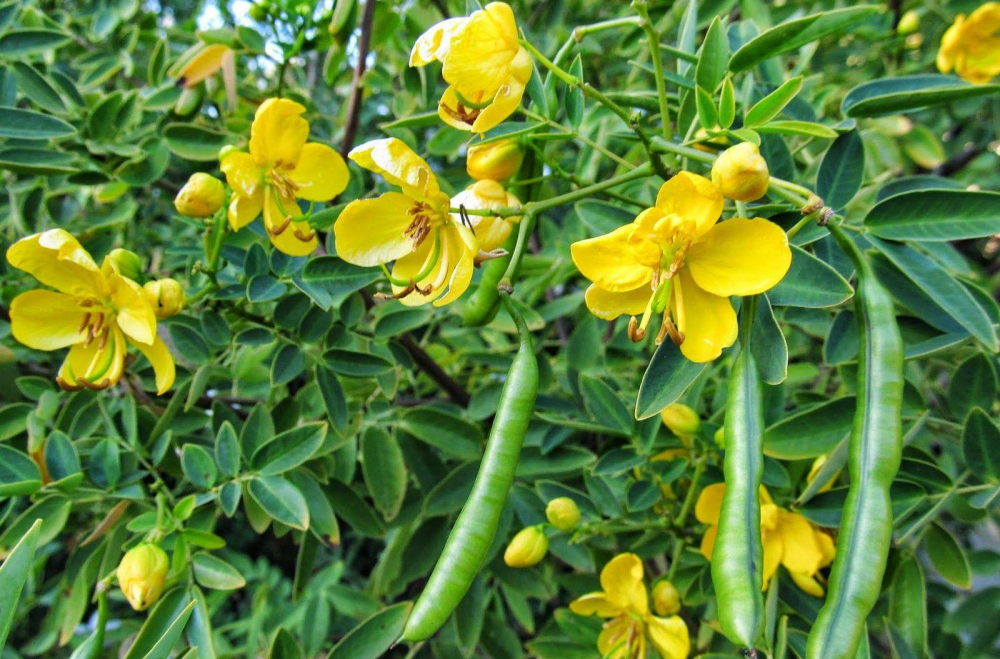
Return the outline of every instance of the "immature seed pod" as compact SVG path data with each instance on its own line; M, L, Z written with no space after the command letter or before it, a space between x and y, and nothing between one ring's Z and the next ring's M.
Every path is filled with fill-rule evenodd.
M665 408L661 413L661 418L665 426L676 436L682 438L690 438L696 436L700 428L701 421L697 413L690 407L681 403L673 403Z
M225 189L221 181L206 173L199 172L192 175L176 196L174 206L178 213L187 217L198 218L210 217L219 210L225 201Z
M134 610L139 611L145 610L159 599L164 589L169 563L166 553L157 545L150 543L143 543L128 551L122 558L117 570L118 581L124 595Z
M558 529L564 531L572 530L579 522L581 516L580 511L576 503L570 497L560 497L552 500L547 504L545 513L549 522Z
M712 181L718 187L725 197L738 201L749 202L761 198L767 191L769 184L769 170L766 162L760 154L757 146L750 142L743 142L732 147L723 152L714 163L712 169Z
M666 616L673 615L680 611L681 607L680 596L675 586L670 581L662 580L655 584L652 593L654 610L658 616Z
M155 316L159 319L164 319L177 314L182 310L185 302L185 293L183 287L171 277L147 282L143 287L144 296L153 308Z
M547 553L548 547L548 539L542 527L538 525L524 528L515 535L506 549L504 555L504 561L509 567L520 568L530 567L541 561Z
M516 175L522 164L524 156L524 149L516 138L511 138L479 145L470 146L467 153L467 172L472 179L481 180L487 179L497 181L505 181Z

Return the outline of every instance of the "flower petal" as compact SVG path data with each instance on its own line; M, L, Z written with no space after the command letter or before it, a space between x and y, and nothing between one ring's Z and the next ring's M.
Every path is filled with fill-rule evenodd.
M593 283L585 292L585 302L592 314L603 320L613 320L621 315L639 316L643 313L653 292L650 286L644 285L630 291L616 292L608 291Z
M482 110L471 126L472 131L481 135L502 123L516 111L520 105L525 91L525 84L511 79L499 88L489 106Z
M783 541L783 552L781 562L790 572L797 572L812 575L817 572L823 560L823 551L819 545L814 530L809 522L804 516L782 510L779 514L779 522L777 532Z
M251 198L259 196L262 190L264 169L249 152L236 151L229 154L221 161L220 168L225 175L228 183L235 193L245 197Z
M770 578L773 576L782 560L784 551L784 547L779 533L764 531L761 536L763 552L762 579L762 589L766 589L769 583Z
M177 75L178 83L190 88L212 75L220 69L227 54L232 52L227 46L220 44L212 44L206 46L187 62Z
M149 346L138 343L133 344L143 354L153 367L158 395L162 395L172 387L175 379L175 363L165 343L159 336L155 336L154 341Z
M319 143L307 143L302 149L298 161L288 177L298 188L295 197L309 201L329 201L342 192L346 187L350 176L346 164L340 154L330 147Z
M309 122L301 116L305 111L305 107L289 99L269 98L257 109L251 130L249 149L257 163L264 165L273 165L278 163L289 164L296 163L309 135Z
M694 362L709 362L720 356L723 349L733 344L737 337L737 318L728 298L715 295L704 291L693 280L687 269L683 269L674 280L674 289L671 301L672 313L678 329L685 337L680 349L686 358Z
M11 332L16 340L29 347L38 350L56 350L84 341L88 335L83 326L87 310L79 304L80 299L63 293L44 290L34 290L22 293L15 297L10 306Z
M453 208L462 206L471 210L481 210L520 205L519 199L507 192L501 184L493 180L483 179L476 182L453 197L450 204ZM512 226L522 219L518 216L506 218L490 216L469 215L480 250L489 251L502 247L511 233ZM451 214L452 220L457 223L462 221L458 214Z
M236 231L255 220L261 213L263 205L263 190L258 190L256 194L252 197L246 197L237 193L232 196L228 210L228 218L229 224L233 231Z
M443 61L448 51L451 39L455 32L467 21L467 17L456 17L447 19L437 23L420 35L414 44L409 61L409 66L423 66L435 60Z
M619 608L644 616L648 611L648 598L646 588L643 582L644 568L641 559L633 553L624 553L616 556L608 562L602 570L600 577L600 582L609 602Z
M506 82L510 75L513 61L520 48L515 20L511 7L504 2L493 2L470 16L460 30L453 34L444 63L442 74L446 81L472 102L480 102L494 96L499 88Z
M822 585L811 575L801 573L789 572L790 576L799 588L808 594L814 597L821 598L825 595L825 591Z
M785 232L781 227L765 219L751 219L736 218L715 225L690 247L685 264L698 287L718 296L753 295L764 292L775 286L785 275L790 267L792 255Z
M712 525L707 528L702 538L700 546L700 553L709 561L711 561L718 532L718 526Z
M663 618L655 616L649 616L646 620L646 631L653 646L659 653L663 659L687 659L691 648L689 631L685 623L680 617L675 615L668 618Z
M700 236L712 226L720 218L724 205L724 199L721 193L710 180L702 176L682 171L664 183L659 190L655 205L666 214L676 214L685 221L692 223L695 236Z
M413 221L413 216L406 214L414 206L415 200L401 193L388 192L375 199L356 200L347 205L335 222L334 229L337 253L340 258L355 265L370 267L402 258L416 249L413 240L404 233ZM432 236L428 236L424 242L431 242Z
M725 491L725 483L715 483L704 488L700 494L695 506L695 515L697 520L703 524L714 525L718 524L723 498Z
M139 344L150 345L156 335L156 320L154 310L147 300L141 287L133 281L113 272L109 278L111 289L111 299L117 311L116 318L117 324L128 337Z
M616 292L631 291L651 281L653 269L636 261L633 252L629 246L628 239L633 230L633 224L626 224L607 234L576 242L571 245L571 255L575 264L583 276L607 291Z
M379 174L390 184L400 187L408 196L422 200L437 196L441 193L437 180L429 165L405 143L397 138L385 138L368 142L353 148L348 157L362 167Z
M305 256L311 254L319 244L316 235L307 222L293 221L303 213L294 199L282 197L274 188L269 186L265 190L265 202L263 212L265 228L272 243L279 251L292 256Z
M627 615L622 615L605 623L598 639L598 649L602 656L601 659L628 659L634 657L646 657L645 650L645 639L640 622Z
M593 592L584 595L572 601L569 605L570 610L577 614L586 616L595 615L605 618L610 618L618 615L623 611L609 601L604 592Z
M29 236L16 242L7 250L6 257L11 265L32 275L41 283L68 294L80 297L99 297L107 293L107 285L103 275L90 255L71 234L62 229L52 229L47 231Z
M826 567L832 563L836 554L836 549L835 544L831 536L824 532L815 529L816 540L821 552L822 556L819 568Z

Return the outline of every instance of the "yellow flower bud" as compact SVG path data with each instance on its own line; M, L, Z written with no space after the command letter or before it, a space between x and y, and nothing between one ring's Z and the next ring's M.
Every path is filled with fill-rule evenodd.
M684 404L678 403L673 403L665 408L661 413L661 418L665 426L676 436L682 438L689 438L697 435L700 428L700 420L697 413L690 407Z
M734 200L748 202L757 200L765 194L769 185L769 173L767 164L756 145L750 142L743 142L728 149L719 156L712 168L712 181L726 197Z
M157 545L149 543L143 543L128 551L123 557L117 569L117 577L123 593L134 610L139 611L145 610L159 599L164 589L169 565L166 553Z
M920 23L920 14L915 10L912 9L905 12L900 19L897 28L897 33L900 35L908 35L914 33L919 29Z
M654 609L657 615L662 616L673 615L680 611L681 607L680 596L675 586L669 581L665 580L661 580L654 585L652 596Z
M141 259L134 253L128 250L120 248L116 248L109 253L105 258L105 262L111 267L114 272L126 278L134 280L138 279L142 271L142 266Z
M558 529L564 531L568 531L574 528L578 524L581 515L577 505L570 497L560 497L550 501L546 507L546 516L549 522Z
M152 306L155 316L159 319L164 319L175 315L181 311L185 302L185 292L181 285L171 277L147 282L143 287L143 292L148 303Z
M724 426L720 426L714 433L713 440L716 446L721 449L725 448L725 439Z
M225 201L225 189L221 181L206 173L199 172L192 175L180 191L175 199L174 204L178 213L185 216L195 218L204 218L209 217L218 211Z
M812 483L819 475L828 458L828 455L821 455L815 459L807 476L807 483ZM826 482L822 484L818 491L822 493L831 489L841 470L837 470Z
M543 559L548 549L548 539L544 532L543 528L539 525L524 528L514 536L504 553L504 561L508 566L516 568L525 568L535 565Z
M496 181L504 181L514 176L519 170L523 161L524 151L519 141L515 138L511 138L469 147L467 154L467 173L474 179L479 180L488 179Z

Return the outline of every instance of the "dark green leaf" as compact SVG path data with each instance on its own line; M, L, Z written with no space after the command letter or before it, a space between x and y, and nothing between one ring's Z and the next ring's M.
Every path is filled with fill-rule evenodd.
M950 241L990 236L1000 232L1000 193L977 191L929 189L906 192L884 199L873 207L865 217L865 224L874 235L892 240L933 241Z

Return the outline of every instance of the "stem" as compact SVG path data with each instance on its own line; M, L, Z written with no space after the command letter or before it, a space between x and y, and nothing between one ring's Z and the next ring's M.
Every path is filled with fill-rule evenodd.
M530 212L524 215L520 223L516 243L507 267L497 287L500 292L506 306L511 309L508 299L509 293L512 289L512 279L516 276L535 225L535 214Z
M668 140L672 138L672 129L666 92L666 87L660 50L659 36L652 24L649 17L646 0L634 0L633 5L641 18L640 25L646 34L654 69L654 75L657 91L661 117L663 137Z
M692 506L694 499L694 495L705 469L705 464L706 460L704 456L700 456L696 461L695 466L695 471L692 477L691 483L687 492L681 509L675 522L675 526L682 528L686 520Z
M542 123L573 137L588 146L620 165L633 170L636 166L622 158L588 137L568 127L551 120L527 109L521 107L521 112L527 117L531 119Z
M396 339L410 354L421 369L444 390L451 400L462 407L466 407L471 399L470 394L440 367L413 339L409 334L403 334Z
M350 99L348 105L348 111L340 153L345 160L353 147L358 127L362 97L363 96L362 79L366 70L366 62L370 47L372 29L376 0L366 0L361 22L361 33L358 48L358 58L354 72Z

